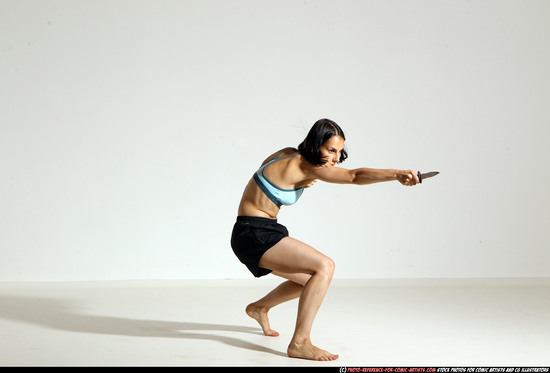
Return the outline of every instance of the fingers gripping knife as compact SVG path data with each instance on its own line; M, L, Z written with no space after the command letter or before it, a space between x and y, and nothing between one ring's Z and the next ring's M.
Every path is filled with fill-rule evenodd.
M436 171L432 172L425 173L421 173L418 170L417 175L419 179L420 183L422 183L422 180L425 179L430 178L439 174L440 173Z

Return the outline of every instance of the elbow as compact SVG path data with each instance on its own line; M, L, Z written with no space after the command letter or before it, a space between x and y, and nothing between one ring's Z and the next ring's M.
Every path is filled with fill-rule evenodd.
M355 171L351 171L353 172L350 172L348 183L351 184L358 185L362 185L361 180L358 176L357 172Z

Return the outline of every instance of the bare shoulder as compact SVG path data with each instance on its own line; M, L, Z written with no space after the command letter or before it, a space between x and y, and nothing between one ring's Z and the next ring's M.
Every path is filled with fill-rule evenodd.
M298 150L292 147L286 147L275 152L268 157L262 162L262 166L273 159L274 158L279 155L279 157L289 155L298 152Z

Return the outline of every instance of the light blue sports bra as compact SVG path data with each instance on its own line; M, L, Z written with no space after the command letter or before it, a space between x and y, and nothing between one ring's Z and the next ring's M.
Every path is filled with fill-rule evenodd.
M303 193L304 187L293 189L283 189L276 186L265 176L264 172L265 168L276 161L298 155L299 153L294 154L280 158L278 156L289 149L285 149L279 153L271 160L262 166L254 173L253 177L259 187L269 199L279 207L283 205L291 205L297 202Z

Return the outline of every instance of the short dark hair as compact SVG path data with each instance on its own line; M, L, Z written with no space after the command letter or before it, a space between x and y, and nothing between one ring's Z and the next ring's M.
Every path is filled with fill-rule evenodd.
M345 135L341 128L334 121L325 118L319 120L313 125L305 139L303 141L298 147L300 154L309 162L315 165L322 165L326 163L321 158L320 149L321 145L334 136L341 136L345 141ZM347 151L343 148L338 163L342 163L348 156Z

